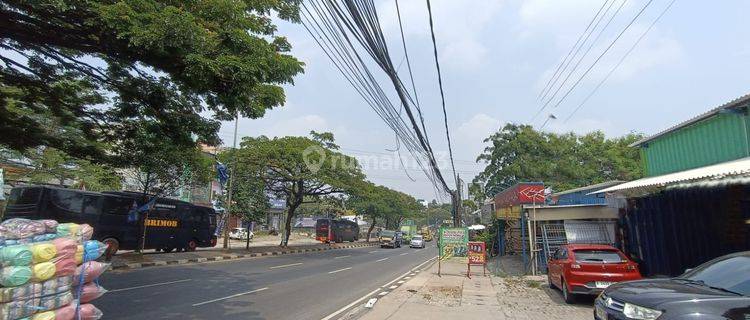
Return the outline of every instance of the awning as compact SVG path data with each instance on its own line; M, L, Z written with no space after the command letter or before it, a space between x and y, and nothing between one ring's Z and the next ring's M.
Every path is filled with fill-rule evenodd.
M590 193L591 194L611 192L622 193L638 193L643 194L657 191L665 187L682 183L699 181L704 180L712 180L738 177L743 176L750 175L750 157L740 159L708 166L668 174L657 176L644 178L621 184L615 186Z

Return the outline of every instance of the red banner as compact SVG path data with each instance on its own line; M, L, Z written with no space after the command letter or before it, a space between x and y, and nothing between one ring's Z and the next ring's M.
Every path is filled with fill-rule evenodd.
M486 251L484 242L468 242L468 263L471 265L482 265L486 263Z

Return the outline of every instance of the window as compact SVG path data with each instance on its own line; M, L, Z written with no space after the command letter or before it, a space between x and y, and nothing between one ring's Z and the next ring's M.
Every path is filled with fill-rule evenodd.
M121 215L127 215L130 211L136 207L135 200L130 198L110 197L105 197L102 206L102 211L104 214Z
M610 250L574 250L576 261L583 262L608 263L617 263L624 262L622 258L618 252Z
M98 205L99 199L101 198L100 196L86 195L85 197L84 195L83 206L83 213L86 214L99 214Z
M559 255L559 259L562 260L567 259L568 257L568 252L567 248L560 248Z
M81 213L83 204L83 194L75 191L61 190L52 190L52 203L60 209L73 213Z
M747 296L750 296L750 280L747 276L750 272L750 256L736 256L731 258L718 261L709 262L689 272L683 277L694 281L698 281L708 286L721 288Z
M8 202L9 205L22 205L37 204L39 200L42 188L21 188L19 189L13 189L9 197Z

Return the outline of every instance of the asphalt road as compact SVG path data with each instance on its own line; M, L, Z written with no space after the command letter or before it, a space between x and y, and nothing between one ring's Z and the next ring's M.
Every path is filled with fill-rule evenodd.
M395 249L370 247L227 261L189 265L180 265L148 268L130 271L104 273L99 284L111 291L92 303L104 311L104 319L314 319L322 319L370 293L437 255L434 241L429 243L427 249L412 249L405 247Z

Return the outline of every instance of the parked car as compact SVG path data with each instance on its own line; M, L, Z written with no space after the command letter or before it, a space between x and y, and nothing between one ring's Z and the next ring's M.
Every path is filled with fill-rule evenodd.
M389 247L394 248L401 247L403 239L401 231L382 230L379 237L379 241L381 248L385 247Z
M675 278L643 280L612 285L603 292L595 301L594 318L598 320L623 319L665 320L682 319L720 319L745 320L750 318L750 250L720 257L705 263Z
M571 244L562 246L551 255L548 261L548 279L550 287L560 289L566 303L574 303L577 294L596 295L614 283L625 281L638 280L642 278L636 263L630 260L617 248L607 245L581 244Z
M410 248L425 248L425 242L422 236L420 235L414 235L411 240L410 243Z
M245 228L235 228L230 231L229 236L230 239L245 240L247 240L249 235L249 239L252 240L254 236L254 234L251 230L248 235L248 230Z

